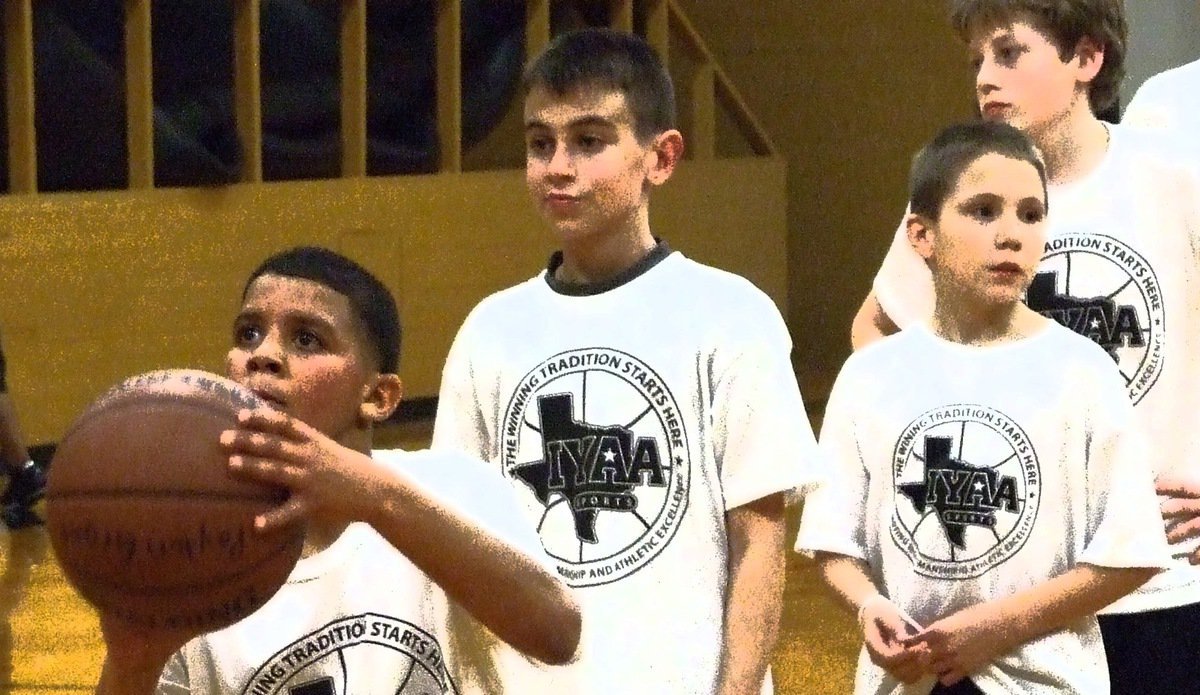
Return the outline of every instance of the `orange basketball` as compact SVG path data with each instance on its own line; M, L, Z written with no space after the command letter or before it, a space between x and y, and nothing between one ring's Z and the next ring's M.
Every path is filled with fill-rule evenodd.
M258 397L229 379L198 370L163 370L133 377L110 389L85 410L63 437L50 464L46 496L46 521L53 548L68 579L95 607L140 625L207 632L229 625L252 613L279 589L296 563L303 545L303 529L297 526L264 534L253 529L254 516L285 501L287 491L234 479L227 471L227 459L218 442L221 431L235 426L237 410L262 404Z

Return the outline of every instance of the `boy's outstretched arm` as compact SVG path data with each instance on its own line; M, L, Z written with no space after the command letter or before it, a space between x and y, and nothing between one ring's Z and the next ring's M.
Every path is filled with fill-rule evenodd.
M851 330L851 348L856 351L875 341L899 331L899 327L886 313L876 297L873 289L866 296L864 301L853 320Z
M953 685L1001 655L1037 638L1067 626L1094 613L1147 582L1159 570L1152 568L1113 568L1081 564L1060 575L1033 587L1002 598L974 605L938 620L916 635L904 640L906 646L928 648L930 669L938 674L942 685Z
M845 605L857 613L859 626L870 658L877 665L902 682L910 685L927 675L922 650L906 648L901 640L918 632L919 626L911 623L897 607L881 595L869 575L866 563L860 559L838 554L818 551L815 556L824 580Z
M784 573L785 502L783 493L775 493L726 512L729 553L728 570L729 576L724 615L723 645L717 693L721 695L758 695L777 641L781 616Z
M189 632L140 628L107 614L101 614L100 619L102 633L107 651L95 693L99 695L152 695L156 693L160 678L169 659L177 651L194 635Z
M274 528L311 516L366 521L494 634L523 652L548 664L568 662L576 652L581 626L579 608L563 584L531 556L506 543L487 528L433 498L400 471L339 444L304 423L277 412L265 409L239 415L239 429L224 434L221 441L230 455L230 466L237 474L290 489L290 500L258 519L259 528Z

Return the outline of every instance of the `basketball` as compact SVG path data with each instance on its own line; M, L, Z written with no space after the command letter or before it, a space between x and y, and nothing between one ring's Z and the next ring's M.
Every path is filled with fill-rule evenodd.
M46 496L46 522L53 549L69 581L93 606L140 626L209 632L238 621L265 603L282 585L298 559L303 543L303 528L296 526L266 533L253 529L254 517L286 500L286 491L234 479L227 471L227 458L218 442L221 431L234 427L238 410L262 404L257 396L229 379L198 370L164 370L131 377L109 390L83 411L63 436L50 465Z

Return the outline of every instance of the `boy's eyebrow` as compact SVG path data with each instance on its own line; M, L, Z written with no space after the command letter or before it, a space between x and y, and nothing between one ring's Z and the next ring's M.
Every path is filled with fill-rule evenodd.
M568 128L575 128L593 126L615 128L616 124L611 119L598 115L590 114L571 120L567 125ZM526 122L526 130L537 129L551 129L550 125L542 121L535 119L531 119Z
M317 313L296 309L284 311L283 316L284 320L314 324L326 331L335 331L335 325L328 317ZM252 319L259 319L266 313L261 310L253 308L247 308L240 311L235 318L235 323Z

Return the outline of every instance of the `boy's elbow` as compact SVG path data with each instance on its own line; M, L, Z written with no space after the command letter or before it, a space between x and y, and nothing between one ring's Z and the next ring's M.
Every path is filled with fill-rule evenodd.
M572 662L577 656L581 637L582 621L580 607L566 588L560 588L553 602L553 608L548 613L549 620L542 631L536 652L529 655L549 665L562 665Z

